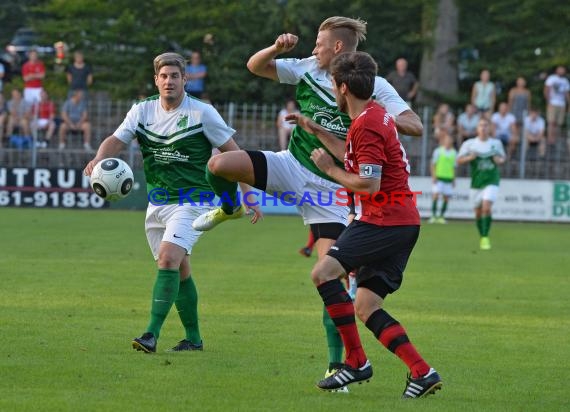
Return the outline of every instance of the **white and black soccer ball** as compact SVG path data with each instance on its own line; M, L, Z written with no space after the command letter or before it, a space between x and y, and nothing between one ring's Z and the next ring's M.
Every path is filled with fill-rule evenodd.
M133 172L127 163L120 159L116 158L106 158L97 163L92 172L90 178L90 183L93 190L100 197L108 201L115 201L125 198L132 191L134 180Z

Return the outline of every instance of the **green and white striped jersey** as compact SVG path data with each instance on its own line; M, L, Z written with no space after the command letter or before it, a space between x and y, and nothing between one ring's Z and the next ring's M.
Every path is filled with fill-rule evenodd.
M459 152L458 157L463 157L473 153L477 156L474 160L470 162L471 188L480 189L490 185L498 185L500 180L500 175L498 166L493 160L493 156L497 156L505 157L504 149L501 141L494 138L489 138L484 141L476 137L466 140L461 146Z
M302 114L308 117L344 141L351 121L348 115L339 111L335 99L332 87L332 79L327 71L319 68L317 59L313 56L305 59L276 59L276 66L279 82L296 85L296 98ZM311 152L316 148L324 147L318 138L306 132L301 127L294 127L288 149L297 160L305 167L314 173L328 180L332 179L319 170L310 159ZM410 108L394 89L384 78L376 77L373 98L392 115L396 116Z
M211 192L212 190L205 178L205 169L213 148L221 146L233 136L236 131L228 126L213 106L186 95L178 108L167 112L160 104L160 97L156 95L134 104L119 127L114 133L115 137L127 144L137 138L143 158L148 193L155 189L162 189L168 193L168 203L179 203L180 192L194 200L199 200L201 192Z

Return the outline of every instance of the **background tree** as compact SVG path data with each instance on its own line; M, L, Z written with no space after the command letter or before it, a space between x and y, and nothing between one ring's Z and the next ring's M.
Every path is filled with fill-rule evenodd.
M440 0L436 2L426 0L423 5L422 22L423 43L421 69L419 79L421 87L420 98L421 103L433 103L443 100L450 101L456 99L458 90L457 61L458 27L458 10L455 0Z
M61 39L70 45L72 50L83 49L87 58L95 67L95 90L110 92L113 96L131 99L142 93L154 93L152 59L156 54L170 50L186 54L191 50L201 50L209 71L207 82L208 93L214 101L280 102L294 90L251 75L245 67L246 60L256 51L271 44L280 32L293 32L300 36L299 46L288 57L303 57L311 54L318 26L324 18L340 14L352 17L360 17L368 21L368 39L359 48L370 53L379 62L381 75L385 75L393 69L394 62L399 56L409 60L409 69L418 76L426 94L430 91L434 97L459 103L467 100L470 88L482 67L488 67L504 93L519 74L525 76L538 98L544 75L556 64L569 64L570 3L552 0L409 0L405 2L385 0L380 8L376 2L357 0L347 2L343 0L213 0L189 4L186 0L73 0L20 0L15 7L22 11L33 27L51 43ZM0 23L7 20L6 10L2 9ZM458 87L455 71L460 71ZM18 20L17 26L23 25L24 20ZM65 85L63 75L58 81Z

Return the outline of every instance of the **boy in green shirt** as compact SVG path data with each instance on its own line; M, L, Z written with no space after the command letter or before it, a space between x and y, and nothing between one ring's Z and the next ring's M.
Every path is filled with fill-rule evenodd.
M444 215L447 209L449 199L453 194L455 175L457 152L453 146L453 139L447 132L443 132L440 146L435 149L432 156L431 166L432 186L432 215L428 223L438 223L445 224L446 222ZM443 199L443 201L439 215L437 213L437 207L440 194Z

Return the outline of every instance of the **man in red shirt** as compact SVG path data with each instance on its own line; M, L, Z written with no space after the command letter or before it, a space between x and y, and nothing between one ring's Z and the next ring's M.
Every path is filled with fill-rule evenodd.
M42 89L40 96L40 101L34 104L32 110L32 128L38 135L40 130L46 131L42 139L38 137L37 148L45 148L48 146L55 131L56 126L55 121L55 104L49 97L48 93Z
M44 64L39 58L36 50L30 50L28 56L28 60L22 67L22 75L24 82L24 100L30 104L39 101L41 97L41 91L43 87L43 80L46 72Z
M377 67L371 56L363 52L342 53L334 58L330 66L336 100L339 109L349 115L352 121L345 144L308 118L298 114L287 116L289 120L295 122L309 133L316 135L336 158L344 161L345 170L337 166L330 154L322 148L313 150L311 157L317 167L355 195L356 218L343 232L325 256L316 263L311 275L327 310L342 338L346 353L345 365L334 374L318 382L317 387L326 390L334 390L355 382L367 380L372 376L372 367L362 347L355 321L355 312L381 343L400 358L410 370L403 398L418 398L433 393L443 385L438 373L427 364L412 344L404 328L382 308L384 299L400 287L407 262L419 235L420 219L415 203L415 198L408 185L410 168L392 117L379 105L371 99ZM355 306L338 278L356 269L357 288Z

